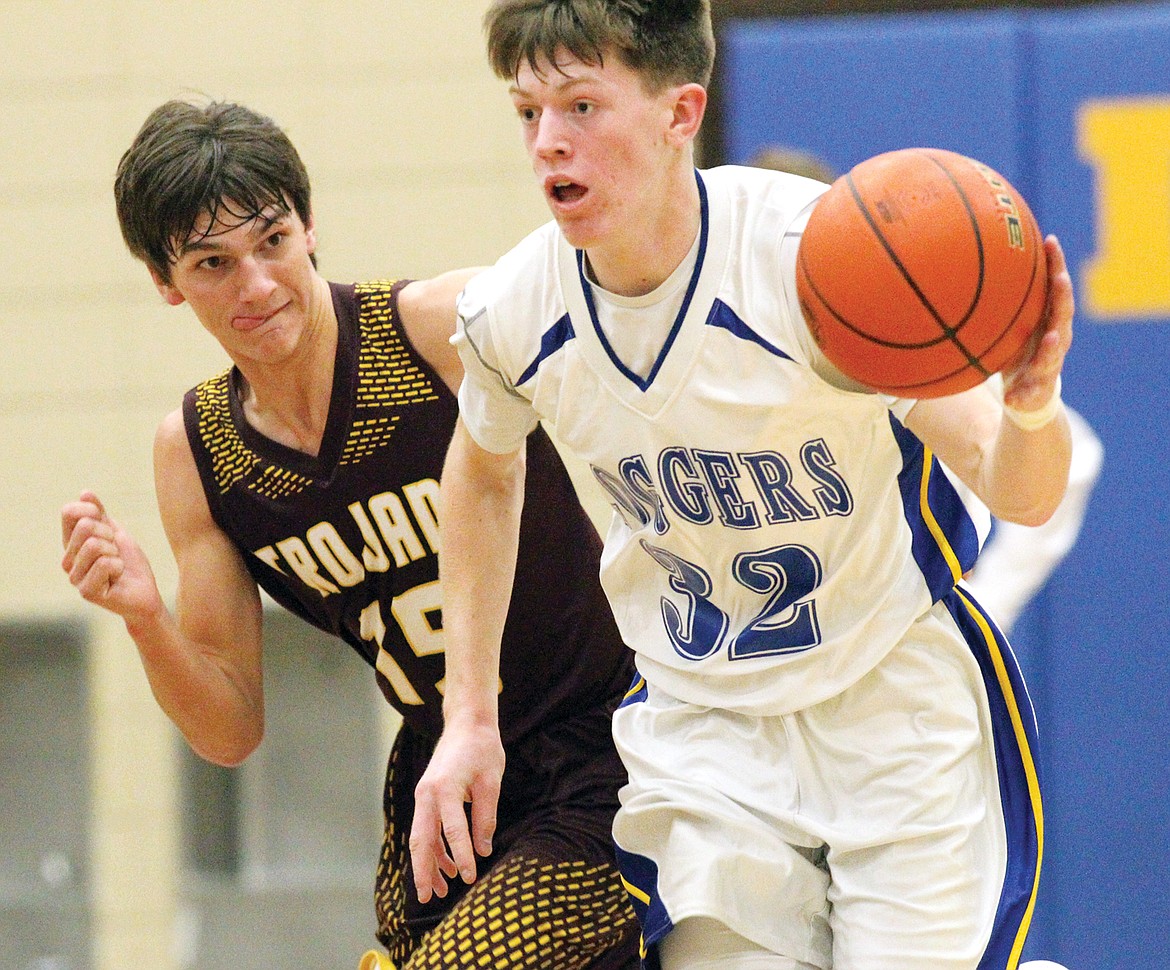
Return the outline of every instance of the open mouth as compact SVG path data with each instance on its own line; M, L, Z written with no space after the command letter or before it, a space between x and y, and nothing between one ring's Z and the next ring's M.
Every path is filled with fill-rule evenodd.
M564 204L575 202L583 198L587 191L586 187L577 183L567 180L558 180L551 185L550 192L556 202Z

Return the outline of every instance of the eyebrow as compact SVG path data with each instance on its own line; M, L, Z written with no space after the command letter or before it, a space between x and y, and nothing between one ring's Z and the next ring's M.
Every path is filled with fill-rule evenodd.
M590 77L568 76L565 79L553 85L555 91L560 93L578 86L584 86L595 82L596 78ZM510 95L529 96L527 91L514 82L508 89Z
M187 240L179 247L176 257L181 258L188 253L214 251L224 248L214 240L223 233L217 233L210 236L206 235L201 236L194 240ZM292 214L288 211L274 214L260 213L248 221L259 224L249 231L249 235L262 235L275 226L289 222Z

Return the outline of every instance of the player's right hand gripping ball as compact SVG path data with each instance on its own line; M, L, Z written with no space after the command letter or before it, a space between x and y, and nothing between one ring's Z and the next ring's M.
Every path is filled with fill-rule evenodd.
M979 384L1013 360L1037 328L1044 313L1047 290L1046 258L1039 227L1024 199L1001 175L974 159L941 149L911 148L884 153L860 163L834 183L815 205L800 243L797 274L798 296L811 332L828 359L846 375L878 391L904 398L931 398L957 393Z

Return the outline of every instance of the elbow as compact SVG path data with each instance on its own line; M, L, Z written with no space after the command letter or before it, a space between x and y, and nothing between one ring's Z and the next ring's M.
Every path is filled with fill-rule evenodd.
M987 502L988 507L994 516L1002 520L1028 527L1044 526L1058 511L1068 491L1070 464L1067 452L1056 459L1043 465L1029 465L1022 469L1017 468L1006 482L1000 480L1000 486L995 491L998 503Z
M242 747L223 748L200 756L206 760L223 768L237 768L254 752L256 746Z
M1055 512L1055 506L1031 509L1016 515L1012 518L1002 517L1009 521L1028 527L1040 527L1047 523L1052 517Z
M234 768L240 766L251 754L258 745L236 745L198 746L192 745L193 750L204 760L224 768Z
M216 765L227 768L239 767L258 747L263 737L263 725L258 725L222 738L210 739L187 738L188 742L194 752L204 760Z
M1003 521L1034 528L1045 525L1055 514L1063 498L1064 493L1063 489L1058 492L1034 497L1029 504L1015 504L996 507L989 505L989 509L994 517Z

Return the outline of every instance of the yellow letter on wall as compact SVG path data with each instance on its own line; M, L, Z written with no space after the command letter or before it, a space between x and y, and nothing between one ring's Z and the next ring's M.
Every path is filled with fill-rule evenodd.
M1088 312L1100 317L1170 317L1170 97L1150 97L1124 100L1096 101L1083 104L1079 116L1079 148L1096 172L1097 252L1085 267L1083 294Z

